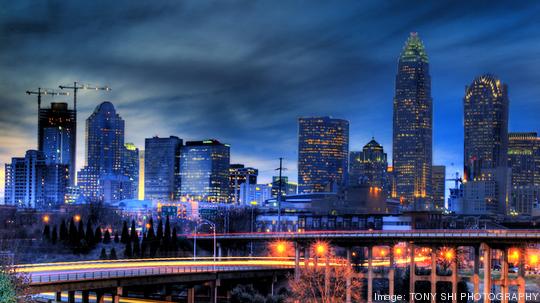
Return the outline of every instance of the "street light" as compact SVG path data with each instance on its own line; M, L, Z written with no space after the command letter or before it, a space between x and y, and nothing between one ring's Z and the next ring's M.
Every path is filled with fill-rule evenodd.
M217 245L216 236L216 224L208 220L202 218L201 222L200 222L195 225L194 242L194 250L193 257L195 261L197 257L196 255L197 251L196 252L197 247L196 242L197 238L198 228L201 225L208 224L211 228L213 231L213 256L214 266L215 268L216 254L216 249Z

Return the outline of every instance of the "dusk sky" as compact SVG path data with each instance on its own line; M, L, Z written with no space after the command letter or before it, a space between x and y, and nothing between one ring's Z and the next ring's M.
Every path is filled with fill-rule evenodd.
M232 162L260 168L261 181L269 181L280 156L285 158L286 174L293 180L297 180L297 118L301 116L326 115L350 120L350 150L358 150L374 136L391 156L392 128L392 105L398 56L410 32L418 32L426 47L430 62L434 108L434 164L447 164L447 176L462 170L463 138L463 98L465 86L482 73L492 73L508 84L510 103L510 131L540 131L540 1L432 1L377 1L143 1L139 5L132 1L4 1L0 6L0 188L3 188L4 165L13 156L23 156L26 149L37 149L37 97L24 95L26 90L41 87L52 88L75 81L112 87L112 92L84 92L79 95L78 170L84 163L85 144L84 139L85 120L100 102L110 100L126 123L126 140L144 150L144 139L155 135L164 136L175 135L186 140L214 138L231 145ZM71 107L71 97L44 97L43 103L68 100Z

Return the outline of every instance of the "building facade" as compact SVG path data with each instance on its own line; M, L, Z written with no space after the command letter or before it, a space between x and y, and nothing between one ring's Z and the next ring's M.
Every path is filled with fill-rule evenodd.
M387 156L382 146L381 146L374 138L363 147L362 151L353 151L350 153L349 168L349 181L350 185L367 184L374 187L382 188L383 192L388 192L388 187L387 169L388 165L387 160Z
M305 117L299 119L299 138L298 161L298 179L299 193L309 193L316 192L337 191L339 187L346 184L348 164L349 140L349 122L342 119L336 119L329 117Z
M508 111L509 103L506 85L493 75L483 75L474 79L472 83L466 87L464 101L464 181L494 181L496 185L496 201L489 202L497 205L496 213L505 214L508 209L508 187L507 183L509 171L508 166ZM467 186L473 186L465 184L465 190L467 194ZM467 195L465 200L467 204Z
M441 210L445 208L446 174L446 167L441 165L434 165L432 168L432 180L433 202L434 208L437 210Z
M511 169L511 183L512 187L511 200L511 205L514 210L520 214L530 215L532 211L532 207L534 203L538 202L540 189L540 139L535 132L529 132L525 133L509 133L508 164Z
M414 204L417 209L428 209L433 206L431 201L432 193L431 189L432 149L432 117L433 113L431 91L431 78L429 72L429 60L422 42L416 33L411 33L399 57L393 105L393 172L395 176L396 188L396 194L403 201Z
M231 164L229 168L230 184L229 183L230 191L230 202L240 204L240 199L239 197L240 193L240 186L245 183L252 184L257 184L258 170L254 168L246 167L242 164Z
M182 149L180 164L181 188L181 195L183 199L201 202L224 203L229 202L230 191L229 187L230 181L230 176L229 172L230 164L230 146L215 140L207 140L203 141L188 141Z
M164 202L177 200L179 198L180 182L180 157L183 140L175 136L171 136L167 138L154 137L145 139L144 178L144 183L145 199Z
M104 102L98 105L86 122L86 166L79 172L78 179L78 185L80 186L81 192L86 201L90 202L107 200L108 201L115 200L113 196L104 197L102 182L105 175L109 180L114 174L119 178L124 175L123 167L124 145L124 131L125 125L124 121L116 111L111 102Z
M38 121L38 150L43 152L46 160L47 164L56 164L67 165L69 172L69 180L70 186L74 185L76 168L76 114L75 110L68 109L68 103L56 103L52 102L49 108L39 108Z
M131 194L127 195L127 199L138 199L139 175L139 166L140 168L139 159L139 149L132 143L125 143L124 147L123 164L124 176L126 176L131 184L129 185L131 188Z

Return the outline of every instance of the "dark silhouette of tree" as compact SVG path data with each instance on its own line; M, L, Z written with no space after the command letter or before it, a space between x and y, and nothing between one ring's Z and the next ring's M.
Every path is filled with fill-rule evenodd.
M178 251L178 241L179 243L177 236L177 230L175 226L172 231L171 240L171 251L172 251L176 254Z
M157 229L157 233L156 238L158 242L162 241L163 237L163 226L162 221L163 220L159 219Z
M127 223L128 222L124 221L123 224L121 236L121 243L125 244L129 243L129 235Z
M120 241L119 237L118 232L115 232L114 238L114 242L117 243L121 242Z
M95 238L92 225L89 219L87 222L86 232L85 236L87 244L91 247L93 247L95 243Z
M133 248L133 256L136 257L140 257L141 253L139 239L137 236L136 238L132 240Z
M100 258L102 260L106 260L107 258L107 256L105 248L103 248L101 249Z
M162 248L164 248L165 251L167 251L171 250L171 229L170 224L169 217L167 216L165 224L164 235L163 239L163 243Z
M43 234L43 240L48 241L46 242L50 242L51 238L50 226L47 223L44 227Z
M54 246L57 243L58 237L57 227L58 226L54 225L52 231L51 238L51 242Z
M75 246L78 244L79 240L79 235L73 219L71 219L69 225L69 244L73 246Z
M78 221L78 240L81 241L85 239L85 235L84 226L82 219Z
M135 225L135 221L133 220L132 219L130 233L130 238L132 242L138 241L138 236Z
M117 256L115 248L112 248L110 252L109 259L112 260L116 260L117 258Z
M131 243L129 242L125 245L124 256L126 258L131 258L133 256L132 247Z
M102 234L101 227L99 226L95 229L94 238L95 238L94 243L101 243L102 241Z
M60 229L59 234L60 241L65 242L69 241L68 240L68 230L66 226L66 224L64 220L62 220L60 225Z
M111 237L110 233L108 229L106 229L104 234L103 241L104 244L108 244L111 243Z
M146 234L143 233L143 237L141 243L141 250L140 254L141 258L144 258L146 253L147 247L147 239Z

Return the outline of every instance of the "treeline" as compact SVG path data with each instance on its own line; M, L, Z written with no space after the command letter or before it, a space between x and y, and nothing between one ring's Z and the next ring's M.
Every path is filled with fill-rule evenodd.
M82 220L78 220L78 224L73 218L67 223L63 219L59 226L46 224L43 231L43 237L44 241L53 245L61 245L72 250L75 253L88 253L101 243L105 244L109 244L113 242L124 244L123 258L135 258L175 256L179 249L179 242L176 227L172 228L168 217L164 224L160 218L155 228L153 218L150 218L142 232L142 236L137 232L135 221L131 221L131 228L128 228L128 223L124 220L120 236L116 230L113 237L108 229L104 230L99 226L94 229L89 219L85 228ZM100 259L116 259L117 255L114 246L107 255L105 248L101 249Z

